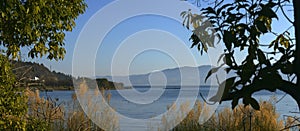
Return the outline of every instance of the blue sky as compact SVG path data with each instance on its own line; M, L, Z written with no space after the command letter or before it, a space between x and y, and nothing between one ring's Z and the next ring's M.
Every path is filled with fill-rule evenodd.
M187 48L190 47L189 37L192 32L183 27L181 21L177 21L173 19L163 16L150 14L146 15L138 15L127 19L123 21L114 27L107 35L101 44L97 52L97 56L95 68L96 75L110 75L110 69L112 58L116 50L122 41L126 40L130 36L141 31L154 30L159 30L164 31L170 33L174 37L180 39L181 44L184 44ZM76 22L76 26L72 32L67 32L65 40L67 53L63 61L51 61L44 59L38 59L32 60L36 62L42 63L53 70L70 74L72 73L72 67L73 51L78 37L80 33L84 26L95 13L100 10L107 5L114 1L112 0L86 0L88 7L86 11L83 15L79 16ZM150 72L154 70L159 70L169 68L173 68L178 67L178 63L173 60L177 58L172 58L166 53L160 51L154 50L148 50L137 55L131 63L131 65L128 70L129 70L130 74L138 74ZM146 41L139 40L133 42L139 42L151 44L151 42L160 42L156 40L162 37L156 36L158 38L151 38L151 33L149 37L145 36ZM201 65L199 52L197 52L195 48L191 50L189 50L193 55L197 61L197 65ZM170 43L175 38L168 37L164 37L167 38L161 41L162 44L170 44L170 48L174 48ZM196 66L193 64L189 64L188 62L182 66ZM118 72L118 75L126 75L126 72ZM202 57L203 61L208 61L208 57ZM112 18L118 11L111 13ZM128 5L128 8L134 7L136 5ZM86 42L86 46L89 46L88 39ZM180 56L180 52L178 50L178 56ZM102 30L100 29L94 29L97 30Z
M79 72L89 72L91 73L83 74L88 76L93 75L101 76L106 75L110 75L113 71L115 76L116 75L139 74L151 72L151 71L177 67L180 66L194 66L211 64L211 59L217 59L215 58L208 58L208 55L200 56L199 52L195 49L183 50L177 48L183 46L188 49L191 44L189 41L190 31L183 27L181 22L166 16L151 14L138 14L124 20L113 27L106 35L97 50L94 68L92 69L87 69L83 62L77 64L82 64ZM72 74L72 63L74 50L76 43L81 31L93 16L104 8L113 3L113 0L86 0L88 7L83 15L79 16L76 22L77 25L72 32L67 32L65 40L67 46L65 46L67 53L63 61L50 61L43 58L41 59L34 59L35 62L42 63L53 70L69 74ZM141 45L141 49L147 46L147 50L142 51L135 55L131 61L127 57L133 48ZM290 25L282 23L287 23L285 19L279 22L274 21L275 32L286 28ZM128 54L122 54L123 56L118 59L114 59L122 44L131 46L127 47ZM117 9L108 13L107 16L112 17L116 16L121 12L127 11L125 10ZM143 5L136 5L128 2L128 10ZM84 43L88 49L90 39L86 39ZM118 60L117 65L112 69L113 60ZM267 41L272 38L272 36L268 36L262 40ZM192 55L191 58L180 58L187 55ZM151 49L152 47L147 45L154 45L157 44L155 49ZM159 50L158 44L159 45L166 50ZM95 32L102 29L100 28L94 28ZM82 56L89 51L83 51ZM131 43L140 43L140 45L135 45ZM289 16L293 12L288 12ZM169 6L172 7L172 1ZM153 7L144 7L148 9ZM167 8L164 10L172 10ZM168 47L170 50L166 51ZM90 72L95 72L94 74Z

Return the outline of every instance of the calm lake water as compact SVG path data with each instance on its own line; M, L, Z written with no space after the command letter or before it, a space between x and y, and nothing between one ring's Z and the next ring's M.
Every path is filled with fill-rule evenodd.
M110 106L117 112L127 117L135 119L146 119L154 117L162 114L167 111L167 106L171 105L179 98L184 101L185 100L190 100L194 98L203 101L203 99L200 95L200 92L205 99L209 96L216 93L216 89L208 87L199 87L199 93L197 87L186 87L180 88L175 86L171 86L166 88L160 87L152 87L152 88L145 86L137 86L132 89L118 90L112 90L106 91L112 94L110 102ZM276 103L274 102L276 107L276 111L280 114L280 118L283 119L285 115L290 115L294 116L299 114L293 112L298 112L296 103L289 95L285 95L285 93L278 91L274 93L271 93L267 91L262 91L252 95L258 100L269 100L270 98L275 99ZM47 95L53 98L59 98L60 102L68 103L68 102L72 101L72 96L76 91L54 91L52 92L48 92L47 91ZM226 107L231 107L231 102L224 102L217 107L216 111L221 110ZM134 129L130 124L126 124L125 127L122 127L121 130ZM41 97L45 97L46 93L44 92L40 92ZM135 128L138 130L138 127Z

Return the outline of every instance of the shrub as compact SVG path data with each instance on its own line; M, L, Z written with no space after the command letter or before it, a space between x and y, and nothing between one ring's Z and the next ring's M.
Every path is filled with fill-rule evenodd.
M27 109L26 98L23 94L23 91L19 88L16 87L15 84L16 81L11 69L11 65L6 57L0 54L0 93L0 130L25 130L26 125L26 121L25 116L27 112Z

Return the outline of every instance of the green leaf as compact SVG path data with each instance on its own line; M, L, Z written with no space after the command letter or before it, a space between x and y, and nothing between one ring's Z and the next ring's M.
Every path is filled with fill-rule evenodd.
M224 56L223 61L226 65L231 66L232 66L233 60L232 62L231 55L229 54L225 54L225 58Z
M2 18L6 17L5 16L5 13L3 12L1 12Z
M228 31L226 29L224 32L223 40L227 49L230 50L231 50L232 46L232 42L234 41L234 36L232 35L233 34Z
M221 54L223 55L220 55L218 60L217 62L218 64L225 55L225 53Z
M219 69L221 67L215 67L217 68L212 68L208 73L205 79L205 83L209 77L214 73L216 73Z
M279 39L279 43L285 47L286 48L288 48L290 45L289 40L284 37L283 35L279 35L281 36Z
M207 7L209 8L205 8L200 11L203 11L204 14L216 14L215 10L211 7Z
M260 110L260 108L259 104L254 98L251 98L250 97L249 102L253 109L258 110Z
M275 40L273 40L269 46L268 48L270 48L279 42L278 41L277 39Z
M265 64L267 60L265 55L264 54L261 49L258 49L257 52L259 63L264 64Z
M199 37L195 34L193 33L191 37L190 36L190 41L191 39L193 43L192 44L191 48L192 48L200 43L200 41ZM199 49L198 48L198 50L199 50Z
M220 84L217 92L216 95L215 95L209 99L209 101L218 102L222 103L221 102L223 97L227 95L228 95L228 94L231 90L234 84L236 77L232 77L230 78L229 78L225 80Z
M183 19L184 17L187 13L187 11L184 11L180 13L180 15Z
M256 21L256 25L257 29L263 33L267 33L268 31L268 30L263 21Z
M259 13L259 14L267 17L271 19L274 18L278 19L278 17L276 13L272 10L273 9L267 6L262 6L262 9Z
M242 70L239 74L239 75L241 79L241 83L244 84L251 81L251 77L253 76L255 71L256 71L256 67L252 60L251 59L247 59L246 63L242 66Z
M231 103L232 105L232 111L238 104L238 98L234 97Z
M283 54L285 54L285 49L283 47L279 47L278 50Z

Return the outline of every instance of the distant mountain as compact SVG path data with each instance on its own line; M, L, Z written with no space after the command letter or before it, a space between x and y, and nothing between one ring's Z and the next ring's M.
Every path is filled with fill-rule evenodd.
M99 80L104 82L106 78L110 84L107 85L112 85L112 81L121 88L124 86L146 86L150 85L157 86L165 85L172 86L181 86L179 85L188 86L211 85L217 85L216 75L212 75L205 83L205 78L207 74L212 67L207 65L203 66L195 67L182 67L170 69L166 69L161 71L157 71L145 74L125 76L98 76L97 79L98 84L103 85L101 81L99 84ZM13 72L15 73L18 80L22 79L27 80L32 80L37 78L40 80L44 81L45 86L52 87L56 87L70 89L74 86L73 85L72 76L64 74L59 72L51 71L46 67L42 64L27 62L12 61L13 67L14 68ZM223 69L219 69L218 76L221 82L226 77L226 73ZM103 86L106 88L113 87L111 86ZM104 77L105 79L99 79Z
M125 86L135 85L136 86L146 86L148 85L157 86L161 85L176 86L182 85L187 86L211 85L217 85L216 74L212 75L205 83L205 78L207 74L212 67L213 66L205 65L204 66L194 67L184 67L169 69L167 69L160 71L153 72L145 74L138 75L122 76L99 76L96 78L105 78L111 81L120 82L124 83ZM220 69L218 73L218 77L223 81L226 76L226 72L222 69ZM227 76L227 77L232 76L232 74Z

